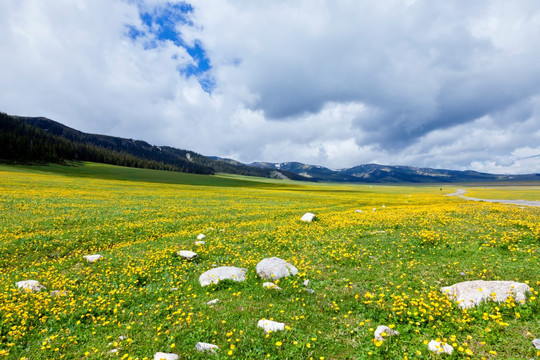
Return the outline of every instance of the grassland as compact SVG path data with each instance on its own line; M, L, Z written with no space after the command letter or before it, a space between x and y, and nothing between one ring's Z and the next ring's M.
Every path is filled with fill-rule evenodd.
M540 303L537 289L540 285L540 208L473 202L442 195L455 191L454 187L406 187L302 184L227 176L200 176L87 164L83 167L0 167L0 359L152 359L155 352L175 352L183 359L438 359L427 350L426 342L437 338L455 346L451 359L527 359L539 356L530 341L540 336ZM526 281L533 289L525 305L488 303L468 311L459 309L438 288L462 281L478 279ZM282 291L263 289L254 267L261 259L276 255L298 266L300 274L279 281ZM202 288L198 282L199 274L215 266L230 265L249 268L247 281ZM401 334L382 343L373 342L373 330L380 324L391 325ZM286 331L266 334L256 326L262 317L287 323ZM14 283L29 279L39 280L48 289L35 293L20 292ZM193 351L198 341L217 344L221 349L214 356ZM194 250L200 255L196 261L186 261L174 255L178 250ZM303 223L298 219L308 210L318 215L314 223ZM83 259L83 255L99 253L105 257L92 265ZM206 244L198 247L193 244L198 233L206 234ZM310 279L313 294L305 290L303 280ZM66 290L65 296L50 296L51 290ZM521 189L501 189L508 196ZM206 302L219 297L218 304L209 307Z

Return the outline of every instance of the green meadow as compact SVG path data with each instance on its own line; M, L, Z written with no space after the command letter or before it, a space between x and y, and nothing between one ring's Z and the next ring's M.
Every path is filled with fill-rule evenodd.
M436 185L400 186L302 183L227 175L206 176L85 163L79 166L0 166L0 359L153 359L156 352L175 353L182 359L532 359L540 356L530 341L540 337L540 220L540 208L469 201L444 195L466 188L468 197L539 200L540 184L505 186ZM527 283L531 288L523 305L510 298L501 303L486 302L475 308L463 309L441 292L439 288L468 280L509 280ZM298 267L299 273L275 282L282 290L266 289L255 270L258 261L275 255ZM235 266L248 269L245 282L225 281L203 288L197 279L204 272L218 266ZM426 344L433 339L454 346L452 355L437 355L429 351ZM263 318L285 323L285 330L266 334L256 323ZM381 342L374 340L374 329L385 324L400 333ZM20 291L15 283L35 279L46 288L38 292ZM216 354L195 351L198 341L218 345ZM198 257L188 261L177 255L180 250L193 250ZM306 211L317 215L311 224L299 220ZM102 254L99 260L90 264L83 255ZM198 234L205 234L205 244L196 245ZM207 301L220 299L211 306Z

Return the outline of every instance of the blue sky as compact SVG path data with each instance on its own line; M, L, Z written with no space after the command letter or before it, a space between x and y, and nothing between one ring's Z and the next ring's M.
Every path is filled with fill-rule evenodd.
M189 15L193 13L193 7L188 3L166 3L161 6L156 7L152 9L140 9L140 19L146 27L142 31L132 26L127 25L127 35L134 40L148 35L152 35L153 41L147 44L148 48L156 47L158 42L167 41L171 41L177 46L185 48L187 52L193 59L196 64L190 64L179 69L180 73L188 77L193 76L198 79L201 86L206 92L210 93L215 86L214 80L210 76L205 76L211 68L210 61L199 41L195 41L191 44L186 43L177 29L178 24L192 25L189 19Z
M391 0L380 2L345 0L299 1L195 0L191 1L135 0L9 0L0 2L0 52L10 55L0 57L0 111L15 115L44 116L84 131L145 140L155 145L166 145L243 161L300 162L336 168L375 163L507 173L540 172L540 42L540 3L536 0L491 0L439 2L428 0Z

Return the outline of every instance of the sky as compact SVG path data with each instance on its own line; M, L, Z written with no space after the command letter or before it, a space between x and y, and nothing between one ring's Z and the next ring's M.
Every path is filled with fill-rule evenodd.
M207 0L182 2L153 0L2 0L0 4L0 111L13 115L44 116L82 131L143 140L155 145L166 145L245 162L259 161L278 162L296 161L338 169L368 163L482 171L494 173L540 173L540 2L536 0L384 0L299 0L295 1Z

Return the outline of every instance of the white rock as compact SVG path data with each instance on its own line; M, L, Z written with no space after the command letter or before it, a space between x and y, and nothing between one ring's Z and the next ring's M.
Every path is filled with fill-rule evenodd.
M534 345L536 349L540 350L540 339L535 339L532 341L533 347Z
M388 327L389 326L379 325L375 331L374 336L378 341L382 341L387 337L392 336L399 335L399 332L396 331ZM384 333L385 335L382 334Z
M102 255L96 254L94 255L89 255L83 256L88 262L92 263L96 261L101 258L102 258Z
M310 281L311 280L308 279L304 280L303 284L306 288L307 287L310 285Z
M217 349L219 349L220 348L216 345L208 343L198 342L195 347L196 350L201 352L205 351L209 351L210 352L215 353Z
M54 290L50 292L50 296L54 297L61 296L66 296L68 295L68 291L66 290Z
M356 212L354 213L362 213L363 211L359 209L354 211Z
M237 282L241 282L245 281L245 274L247 273L247 269L230 266L220 267L214 268L205 272L199 277L199 281L202 286L206 286L212 284L216 284L222 280L232 280Z
M192 259L196 257L197 257L197 253L196 253L192 251L184 250L182 250L177 252L177 255L185 259L191 260Z
M453 347L451 345L447 344L442 345L441 343L434 340L431 340L428 344L428 349L433 352L437 354L445 353L451 355L453 351Z
M311 221L315 218L315 214L309 212L307 213L306 213L302 216L301 221L308 222L313 222Z
M197 240L201 240L205 238L207 236L205 235L201 233L201 235L200 233L197 237Z
M154 354L154 360L177 360L179 359L178 355L173 353L169 353L157 352L158 353Z
M259 262L256 266L256 271L259 276L264 279L270 279L277 280L291 275L295 275L299 272L297 268L291 264L277 257L273 257L271 258L266 258Z
M214 299L212 300L207 302L206 304L209 305L213 305L217 303L218 301L219 303L219 299Z
M205 241L196 241L195 244L196 246L200 246L205 245Z
M24 281L20 281L16 283L16 286L20 289L22 289L28 291L38 292L43 289L47 289L37 281L35 280L26 280Z
M267 282L263 283L263 285L264 288L269 288L277 290L282 290L282 288L281 288L274 283L272 282Z
M258 321L258 327L263 329L267 333L271 331L273 332L280 331L285 329L285 324L283 323L273 321L264 319Z
M117 353L120 349L118 348L115 348L110 350L107 352L111 354Z
M457 301L460 308L468 308L476 306L483 301L492 300L498 302L504 302L509 296L513 296L517 303L524 303L526 299L525 293L530 291L530 287L527 284L510 281L489 281L477 280L475 281L468 281L459 283L446 287L441 288L441 291L449 296L452 300Z

